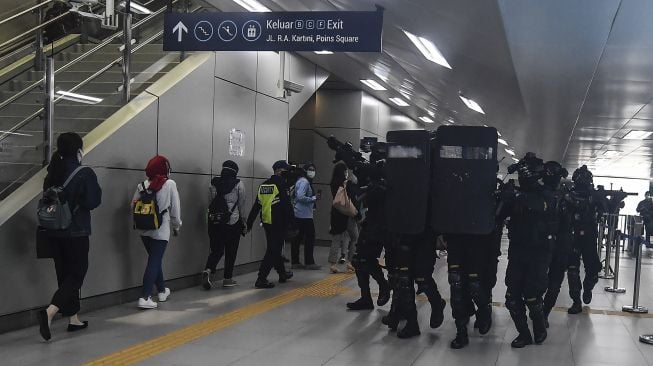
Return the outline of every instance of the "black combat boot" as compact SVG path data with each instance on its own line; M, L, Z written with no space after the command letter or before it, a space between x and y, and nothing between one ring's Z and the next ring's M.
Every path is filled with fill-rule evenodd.
M387 282L381 282L379 285L379 294L377 300L377 306L381 307L385 305L390 301L391 297L391 292L390 287Z
M594 287L598 281L598 275L586 275L585 279L583 283L583 293L582 297L583 303L587 304L588 305L591 303L592 299L592 291Z
M392 331L396 331L398 327L400 320L400 315L397 310L398 302L397 295L396 297L397 292L395 290L392 295L392 300L390 310L387 315L383 316L381 320L382 324L386 325Z
M569 288L569 294L573 302L572 306L568 310L568 314L577 314L582 312L581 296L582 284L580 279L580 275L577 268L569 268L567 275Z
M546 293L543 302L544 315L544 319L545 327L549 329L549 323L548 318L553 308L554 307L560 291L559 289L549 288Z
M431 305L432 310L430 318L430 327L433 329L439 328L442 324L444 320L444 310L446 306L446 301L440 297L439 302L440 303L432 304Z
M406 325L402 329L397 332L397 337L403 339L412 338L410 337L418 336L421 334L418 323L417 318L417 312L418 311L414 310L407 316L407 320Z
M361 289L361 298L353 302L346 303L346 305L349 310L373 310L374 306L373 302L369 288L365 289Z
M510 313L512 319L519 334L511 343L511 347L516 348L522 348L533 343L533 340L528 325L528 321L524 304L522 299L508 299L506 305Z
M285 283L289 280L294 276L293 272L289 271L284 271L286 272L279 273L279 283Z
M528 333L520 333L517 338L514 339L511 343L511 347L514 348L524 348L525 346L533 344L533 340L531 335L529 331Z
M455 324L456 322L456 335L455 339L451 341L450 346L453 349L461 349L465 347L469 344L469 340L467 330L467 325L470 318L460 319L460 320L456 319Z
M483 335L487 334L491 328L492 324L492 309L490 304L481 307L477 310L476 315L475 328L478 328L480 334Z
M546 340L547 336L545 317L542 302L538 301L533 303L528 303L529 312L533 325L533 336L535 344L540 344Z

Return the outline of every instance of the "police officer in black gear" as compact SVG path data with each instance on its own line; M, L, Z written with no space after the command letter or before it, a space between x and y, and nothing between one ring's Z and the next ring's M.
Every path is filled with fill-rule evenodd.
M355 166L354 171L359 180L359 185L365 190L360 199L367 210L356 247L356 252L352 260L352 264L356 271L357 282L361 292L361 296L358 300L345 304L349 310L369 310L374 309L370 288L370 276L379 284L379 294L377 300L377 306L383 306L390 301L390 287L378 262L380 256L387 238L387 230L385 226L384 208L384 197L386 189L383 177L382 166L371 167L367 166L364 171L359 170L355 164L348 163L349 166ZM374 151L370 157L370 161L376 162L381 160Z
M582 299L585 304L589 304L592 299L592 290L598 281L598 275L601 268L601 264L597 250L598 228L597 230L598 221L604 210L604 200L596 195L593 185L593 176L585 164L574 172L572 178L574 186L570 195L570 199L573 216L573 233L574 237L568 270L568 277L569 291L573 304L568 310L568 314L576 314L582 312L581 295L583 289ZM579 272L581 258L582 258L585 270L585 276L582 285Z
M506 197L501 215L511 217L508 224L509 240L508 266L505 281L507 286L506 304L519 334L510 345L515 348L520 348L533 343L542 343L547 336L542 296L547 287L548 279L547 275L557 223L555 198L543 188L539 181L543 177L544 169L543 161L530 152L520 162L509 167L508 172L518 171L519 191L512 197ZM526 316L526 308L528 308L533 325L533 336L531 335Z
M567 178L568 172L558 162L552 161L544 163L544 178L543 176L544 189L554 196L557 202L558 214L558 231L555 238L555 243L553 251L551 263L549 267L548 286L543 302L546 325L548 328L548 317L556 303L569 262L569 258L573 241L573 233L572 228L573 216L569 202L569 193L565 187L560 184L562 178Z

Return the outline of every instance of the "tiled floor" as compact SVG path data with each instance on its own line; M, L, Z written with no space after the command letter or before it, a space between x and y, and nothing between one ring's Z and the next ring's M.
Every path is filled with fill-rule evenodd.
M355 280L350 278L341 284L352 290L336 296L328 297L300 296L291 302L192 341L162 353L152 355L139 363L145 365L262 365L268 366L313 365L341 366L346 365L503 365L553 365L558 366L653 365L653 347L637 342L640 333L653 332L653 318L636 318L623 313L615 315L598 314L569 316L564 311L555 311L550 318L549 338L543 345L517 350L511 349L509 343L516 335L506 309L500 306L495 307L493 329L485 337L472 332L470 345L464 350L452 351L448 346L455 331L448 307L444 325L435 331L428 328L429 306L423 300L419 301L422 336L408 340L400 340L380 324L380 317L387 312L388 306L369 312L347 312L343 304L357 296ZM252 288L254 273L237 278L241 285L230 290L217 289L207 292L194 288L174 293L168 302L151 311L138 311L132 303L86 314L84 318L90 321L90 330L73 334L66 333L64 321L55 322L53 340L46 343L41 340L35 327L0 335L0 365L69 365L82 364L172 332L330 277L325 271L296 271L294 281L271 290L256 290ZM621 269L622 286L629 290L625 295L605 293L602 288L611 283L603 280L596 289L591 309L616 310L631 302L634 260L623 257ZM642 275L641 304L653 306L653 294L649 284L653 277L653 259L646 252ZM437 266L435 277L445 298L449 296L444 259ZM494 291L494 301L501 303L505 289L501 280ZM567 306L569 302L564 288L558 306ZM318 248L318 256L323 262L326 257L326 248ZM503 278L506 261L501 258L499 278Z

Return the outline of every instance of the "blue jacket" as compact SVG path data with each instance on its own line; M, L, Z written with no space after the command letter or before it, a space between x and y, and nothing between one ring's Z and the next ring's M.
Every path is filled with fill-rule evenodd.
M53 232L48 235L60 237L79 237L91 235L91 218L90 211L98 207L101 202L102 191L98 183L96 174L91 168L85 167L77 173L64 190L68 201L72 210L74 210L71 227L63 232ZM74 171L80 164L75 160L65 159L66 177ZM49 173L44 180L44 190L57 184L61 184L64 182L53 182Z
M296 218L305 219L313 219L313 210L315 205L316 199L315 193L312 188L310 183L306 177L302 177L298 179L295 185L295 195L294 212Z

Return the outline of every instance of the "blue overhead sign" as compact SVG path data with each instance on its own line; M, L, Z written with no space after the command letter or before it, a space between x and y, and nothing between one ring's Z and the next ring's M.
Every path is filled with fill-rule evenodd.
M164 50L169 51L316 51L351 52L381 52L382 45L383 11L371 12L272 12L258 13L244 12L232 13L220 12L198 13L169 13L164 16Z

